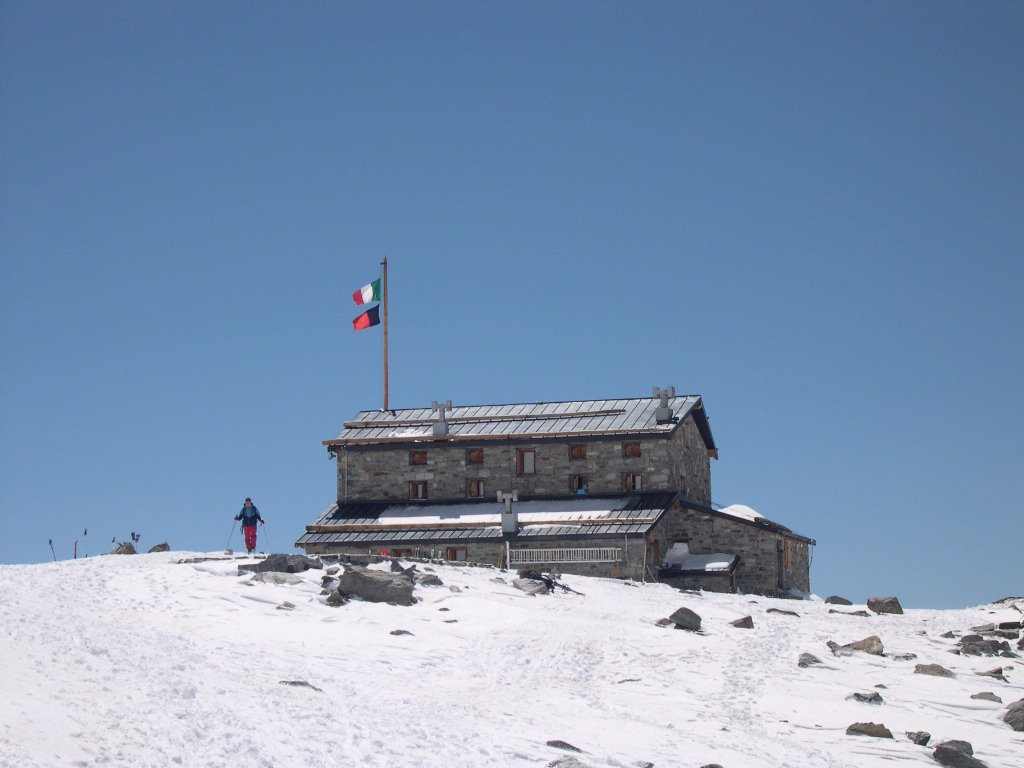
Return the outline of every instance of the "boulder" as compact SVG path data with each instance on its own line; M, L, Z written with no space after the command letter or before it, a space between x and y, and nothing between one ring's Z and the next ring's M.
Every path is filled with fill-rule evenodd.
M960 741L948 741L937 745L932 755L934 760L941 765L951 768L985 768L985 764L979 760L973 757L973 751L969 743Z
M819 665L822 663L820 659L809 653L805 652L800 655L797 666L805 668L811 666Z
M333 607L338 607L348 603L348 598L336 590L329 593L326 599L326 605Z
M907 732L906 735L910 741L919 746L927 746L932 734L924 731L915 731L913 732Z
M884 703L882 696L876 692L872 692L867 694L854 692L849 698L855 701L872 704L880 704Z
M368 569L349 565L339 579L338 592L348 596L353 596L369 602L379 602L405 606L413 605L417 600L413 596L413 583L406 575Z
M545 745L560 749L577 753L582 753L583 750L565 741L556 739L557 740L548 740Z
M965 655L980 656L993 656L998 655L1002 652L1010 650L1009 642L1002 640L985 639L978 635L969 635L962 638L959 643L961 653Z
M166 542L161 542L148 550L148 553L153 553L170 551L170 545Z
M266 572L258 572L253 575L251 581L255 582L279 585L294 585L302 583L302 578L294 574L272 571Z
M1002 667L998 667L984 672L978 673L979 676L984 676L993 678L1003 682L1008 682L1007 678L1004 676Z
M551 587L543 580L524 578L517 578L512 581L512 586L525 592L531 595L547 594L551 592Z
M955 677L955 674L951 671L937 664L916 664L914 671L917 674L922 674L926 675L950 678Z
M1002 699L994 693L985 691L971 695L971 699L989 701L995 703L1002 703Z
M731 622L731 626L739 628L752 629L754 625L753 624L752 617L748 615L742 618L735 620Z
M867 607L872 611L879 614L903 614L903 610L897 597L893 596L887 597L872 597L867 600Z
M849 600L839 596L833 595L828 597L823 601L827 604L838 605L851 606L853 603Z
M883 724L869 723L854 723L847 728L846 735L856 735L869 736L877 738L893 738L892 733Z
M414 581L417 585L424 586L443 586L443 581L434 573L426 573L422 574L415 574Z
M321 568L322 566L319 560L298 554L271 554L261 561L248 564L239 564L238 569L239 574L246 572L260 573L265 572L296 573L303 572L311 568Z
M669 620L675 624L677 629L692 631L700 631L702 620L700 616L693 611L685 607L682 607L674 612L669 616Z
M135 555L137 552L134 546L131 542L120 542L111 552L111 554L120 555Z
M884 648L882 642L878 636L870 636L861 640L846 644L841 646L831 640L826 644L835 655L846 655L856 652L861 652L879 656L884 655Z
M1021 699L1009 705L1002 719L1015 731L1019 732L1024 731L1024 699Z

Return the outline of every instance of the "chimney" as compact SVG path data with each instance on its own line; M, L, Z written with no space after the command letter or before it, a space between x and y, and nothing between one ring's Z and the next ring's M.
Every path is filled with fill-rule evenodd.
M433 425L433 435L438 436L448 435L449 429L446 419L446 413L452 409L452 403L450 399L441 403L434 401L432 403L432 411L439 414L438 420Z
M517 513L513 510L512 503L518 500L517 490L507 494L500 491L497 494L497 500L504 503L505 506L501 514L501 524L503 537L514 536L518 534L519 528L518 517Z
M676 395L675 388L671 386L663 389L657 387L653 388L653 397L659 398L659 406L655 412L655 419L657 423L670 423L673 419L673 411L668 405L669 398L675 398Z

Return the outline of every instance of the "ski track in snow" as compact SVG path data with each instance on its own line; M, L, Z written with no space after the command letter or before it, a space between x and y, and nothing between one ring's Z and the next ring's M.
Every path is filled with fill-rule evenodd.
M628 585L620 581L566 576L563 581L584 593L530 597L510 586L512 575L493 569L430 565L446 586L417 588L418 605L403 607L356 602L335 609L322 604L319 570L308 571L299 585L260 584L236 573L239 559L178 563L195 552L113 556L30 566L0 566L0 766L543 766L566 753L544 743L559 738L585 751L576 757L589 766L631 766L644 759L658 766L783 766L857 768L897 764L932 765L931 750L908 742L905 731L929 730L935 743L948 738L965 738L989 767L1024 765L1024 739L999 721L1007 703L1024 698L1024 669L1017 660L949 655L956 642L937 635L1016 615L997 606L865 618L831 613L821 601L779 601L761 597L682 593L665 585ZM917 653L915 661L828 653L826 641L845 643L873 634L881 636L887 653ZM683 605L703 616L701 634L661 628L654 623ZM849 723L885 722L895 740L846 736ZM939 663L958 674L951 680L913 674L915 663ZM819 656L824 666L801 669L795 663L803 650ZM855 703L850 694L881 692L883 705ZM1007 684L976 674L998 666L1006 668ZM999 694L1002 705L969 698L983 689ZM750 614L755 629L733 628L728 622ZM769 606L795 610L800 617L765 612ZM306 681L311 687L282 685L282 681Z

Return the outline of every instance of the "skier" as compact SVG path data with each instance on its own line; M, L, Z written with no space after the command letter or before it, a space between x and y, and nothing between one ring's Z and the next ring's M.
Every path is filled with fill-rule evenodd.
M257 536L257 523L265 523L258 510L253 504L251 498L247 497L239 514L234 517L236 521L241 520L245 544L248 554L252 554L255 552Z

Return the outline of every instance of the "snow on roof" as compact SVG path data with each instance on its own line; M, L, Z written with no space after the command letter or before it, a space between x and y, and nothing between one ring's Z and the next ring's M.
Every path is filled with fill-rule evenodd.
M374 523L378 525L399 527L413 525L436 524L440 525L463 522L500 524L503 505L495 501L475 504L433 504L426 506L411 504L400 504L389 506L382 511ZM513 509L522 525L537 521L552 522L569 522L579 520L592 520L610 517L612 512L624 508L630 497L596 497L581 496L568 499L513 502Z
M734 565L737 555L725 553L695 554L689 552L688 544L684 542L676 542L664 558L662 565L674 567L686 571L727 571Z
M734 517L751 521L762 520L767 519L751 507L739 504L736 504L716 510L722 513Z

